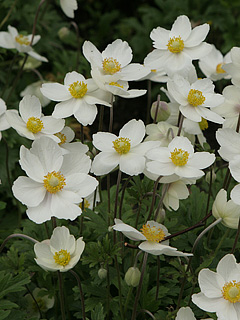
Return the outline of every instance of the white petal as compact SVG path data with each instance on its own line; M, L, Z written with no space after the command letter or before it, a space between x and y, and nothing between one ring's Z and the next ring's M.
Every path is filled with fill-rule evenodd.
M117 167L120 161L120 156L117 152L113 151L115 152L101 152L95 156L95 157L92 164L91 172L93 172L97 176L106 174L110 172L115 168Z
M51 250L54 255L56 251L59 252L61 249L66 250L72 255L75 250L75 239L73 235L70 235L69 229L64 226L60 227L56 227L53 231L53 233L50 239L50 249L54 249L54 252Z
M12 188L14 196L20 201L28 206L36 207L37 206L42 202L46 193L46 190L43 185L37 182L30 179L31 178L20 176L22 177L18 177L14 182Z
M189 36L191 32L191 24L188 17L184 15L180 15L175 21L170 32L170 37L179 37L179 36L185 41Z
M113 150L113 143L118 137L115 135L111 133L105 132L98 132L97 134L93 134L93 144L95 147L96 148L101 151L105 151L108 152Z
M133 119L131 120L123 126L119 133L119 137L126 137L130 139L131 143L131 148L139 144L143 139L145 135L145 128L144 124L142 120L137 120Z
M64 101L68 100L72 98L72 96L68 90L67 87L61 84L57 83L45 83L41 86L43 87L40 89L43 95L47 97L49 99L55 101Z
M140 156L139 154L130 153L129 151L129 153L120 157L119 167L120 171L132 176L133 175L137 175L143 172L143 171L145 167L145 162L146 160L144 156Z
M78 109L78 110L74 112L74 116L83 126L91 125L95 119L98 111L96 105L89 104L83 99L81 100L81 104Z
M218 298L222 297L222 289L225 283L225 282L222 276L208 269L202 269L199 274L198 280L201 291L205 294L206 297L211 298Z
M124 223L119 219L115 219L115 224L113 227L114 230L122 232L124 235L130 239L135 241L146 240L146 237L140 232L134 228Z
M192 47L198 45L203 41L204 41L210 29L209 24L205 23L205 24L198 26L195 27L191 32L191 33L187 39L185 40L184 45L187 47Z
M102 53L102 55L103 59L108 58L113 58L117 60L120 64L122 68L129 64L131 62L132 58L132 50L126 41L122 41L121 39L118 39L113 42L114 43L109 44L106 48Z

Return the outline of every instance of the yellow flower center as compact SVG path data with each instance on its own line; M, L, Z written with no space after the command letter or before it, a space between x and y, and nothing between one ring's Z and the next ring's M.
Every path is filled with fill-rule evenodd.
M19 43L21 45L28 45L26 46L30 45L30 42L27 37L21 34L19 34L19 35L15 37L15 41Z
M86 94L88 89L87 88L87 84L86 84L82 81L77 81L73 83L69 86L69 89L68 89L71 94L74 98L81 98Z
M226 73L226 72L223 68L222 70L222 66L225 64L223 63L219 63L216 68L216 72L219 74Z
M205 100L205 98L202 93L201 91L193 89L192 88L189 92L188 96L188 100L189 104L191 104L193 106L198 106L203 104Z
M158 242L162 241L165 237L165 235L164 231L160 228L158 228L154 226L151 227L149 224L146 224L140 229L142 234L145 236L148 241L154 242Z
M206 119L202 118L203 119L199 122L199 126L201 130L204 130L208 128L208 123Z
M151 73L152 72L156 73L158 71L155 69L151 69Z
M34 117L30 117L27 122L26 125L27 129L33 133L37 133L41 131L44 127L43 122L38 118Z
M57 144L61 145L65 143L66 141L66 137L63 133L59 132L55 134L54 135L60 139L60 142Z
M237 282L234 280L225 284L222 289L222 293L224 298L225 299L232 303L240 302L240 282Z
M57 193L59 191L63 189L64 185L66 185L65 181L65 177L59 172L52 171L45 176L44 177L45 179L43 180L45 189L49 192L53 194L53 193Z
M169 51L173 53L180 53L184 48L184 41L182 40L180 36L179 37L175 37L171 38L170 39L168 42L167 46Z
M67 250L61 249L60 251L56 252L55 251L54 258L55 262L60 265L64 266L68 265L71 258L70 254Z
M80 208L83 209L83 205L82 205L84 202L84 209L87 208L91 207L90 206L90 204L88 200L84 199L83 200L79 205Z
M171 156L170 158L175 165L178 166L184 166L188 161L189 154L188 152L181 149L179 149L175 148L173 152L171 152Z
M117 138L114 142L113 140L113 147L120 155L125 154L127 154L129 151L131 146L130 141L130 140L131 139L127 138L119 137L121 138Z
M107 74L114 74L119 71L121 70L121 66L119 62L115 59L111 58L105 58L102 63L104 72Z
M110 82L109 85L116 86L122 88L123 88L123 86L116 82Z

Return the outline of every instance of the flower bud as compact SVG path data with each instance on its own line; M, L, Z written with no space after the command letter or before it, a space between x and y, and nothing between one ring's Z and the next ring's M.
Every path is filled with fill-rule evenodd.
M132 286L134 287L138 286L140 280L141 274L140 270L138 268L134 267L130 267L126 273L125 276L125 280L128 286Z
M154 121L156 112L157 110L157 113L156 122L165 121L168 119L171 113L170 109L167 103L163 101L161 101L159 102L158 111L157 108L157 101L156 101L152 104L151 111L151 116Z
M211 171L208 171L206 174L205 179L208 184L210 184L211 178ZM216 179L216 175L214 169L212 169L212 182L213 184Z
M105 268L101 267L98 271L98 277L102 280L106 278L107 274L107 270Z
M61 40L62 40L67 37L68 37L69 33L70 35L70 31L67 27L63 27L58 30L58 35Z
M164 209L163 208L159 210L156 220L156 222L161 223L163 223L164 222L166 213Z

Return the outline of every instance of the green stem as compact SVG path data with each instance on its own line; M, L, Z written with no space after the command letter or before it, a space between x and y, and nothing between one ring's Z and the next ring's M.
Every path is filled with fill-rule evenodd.
M59 290L60 305L61 311L62 320L66 320L65 313L64 297L63 288L63 284L62 273L61 275L60 271L57 271L58 278Z
M150 122L150 115L151 103L152 99L151 96L151 80L147 80L147 93L148 91L147 100L147 111L146 120L146 124L149 124Z
M81 300L82 314L82 320L86 320L85 307L84 299L84 295L82 290L81 281L79 276L75 271L71 270L70 269L70 273L76 278L78 285L80 293Z
M118 284L119 298L119 307L120 311L121 319L122 320L124 319L123 310L122 297L121 282L121 278L120 273L119 266L116 254L115 256L115 265L117 273Z
M137 307L139 298L140 296L141 291L143 282L143 279L146 267L148 254L146 251L144 254L142 267L140 280L139 283L137 291L135 298L134 304L133 311L132 315L131 320L136 320Z
M111 105L112 105L110 108L110 112L109 127L109 133L111 133L113 129L113 101L114 97L112 93L111 101Z
M124 316L126 319L126 313L130 298L132 293L133 288L134 287L130 286L128 292L125 302L124 309Z
M23 234L19 234L18 233L10 235L6 238L5 239L0 247L0 253L1 253L7 242L11 239L17 237L23 238L31 241L35 244L36 243L37 243L39 242L35 239L29 236Z
M3 20L2 21L0 25L0 30L5 23L6 23L12 12L17 2L17 0L15 0L11 7L10 8L7 14Z
M238 227L236 235L233 246L231 252L233 255L236 248L237 245L240 232L240 221L239 219Z

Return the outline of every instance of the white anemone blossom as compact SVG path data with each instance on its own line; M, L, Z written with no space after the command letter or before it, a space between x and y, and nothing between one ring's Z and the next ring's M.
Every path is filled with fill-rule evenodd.
M78 122L85 126L93 123L96 117L97 113L97 109L96 104L100 104L111 107L111 104L105 99L109 99L102 90L100 90L96 84L93 79L85 79L84 76L74 71L66 74L64 80L64 84L54 83L43 83L41 90L42 94L51 100L60 102L54 106L53 116L57 118L65 118L74 115Z
M77 10L78 8L77 0L60 0L60 5L62 9L66 16L70 18L74 18L74 10Z
M224 97L220 94L214 93L214 85L210 79L201 79L191 83L179 75L175 75L171 81L168 81L167 86L170 94L180 105L179 109L183 115L186 118L196 122L201 122L202 118L217 123L222 124L224 121L224 119L216 113L207 108L212 108L216 107L224 102Z
M212 215L217 219L221 218L222 220L221 222L227 227L234 229L237 229L238 227L240 215L240 206L238 205L232 200L227 201L227 191L223 189L221 189L218 193L213 204L212 209Z
M53 139L58 142L60 140L53 134L55 134L63 129L65 122L63 119L57 119L51 116L44 116L42 113L42 108L39 100L36 96L27 95L20 101L19 108L20 117L17 110L6 110L6 116L9 123L18 133L20 135L28 139L33 140L47 135Z
M232 83L238 87L240 87L240 48L238 47L233 47L230 52L231 62L224 65L223 68L231 77L231 79Z
M145 58L144 62L148 67L152 67L153 69L164 68L168 73L173 71L178 72L192 64L192 60L195 60L207 55L211 48L210 44L203 42L205 39L209 31L209 25L205 23L192 29L190 19L186 16L181 14L175 21L170 31L167 30L161 27L158 27L152 30L150 37L153 41L153 46L155 49Z
M35 260L38 265L42 268L47 271L56 271L65 272L73 268L78 262L85 247L85 243L82 239L84 238L80 237L76 241L74 236L70 234L69 229L64 226L60 227L56 227L53 231L51 238L35 244L34 249L36 257Z
M229 319L234 320L240 320L240 267L235 258L233 254L227 254L220 260L217 267L216 272L214 272L208 269L202 269L199 274L198 279L199 284L201 292L197 294L193 294L192 299L193 303L197 305L199 308L208 312L215 312L219 320L225 320Z
M230 86L226 86L223 90L222 93L225 99L224 103L220 105L214 109L218 114L225 118L225 120L223 124L223 128L231 128L235 130L236 130L240 111L240 93L239 88L234 85L228 85Z
M46 137L41 137L33 142L31 150L29 150L22 145L20 149L20 163L21 167L29 177L22 176L18 177L13 184L13 193L16 198L28 207L26 213L29 218L36 223L42 223L54 217L61 219L67 219L74 220L77 216L81 215L82 211L78 204L96 189L98 182L96 179L88 175L91 163L90 158L84 154L77 153L71 154L71 153L63 155L60 146L53 139Z
M2 137L1 131L3 131L10 128L10 125L7 120L6 116L6 112L7 108L5 103L3 99L0 98L0 141Z
M222 54L214 45L211 45L212 48L210 52L199 60L199 66L201 70L205 75L206 77L212 79L210 80L216 81L224 78L225 79L230 79L231 77L223 68L224 64L232 62L231 61L230 51L224 57Z
M106 47L102 53L89 41L85 41L83 45L83 53L85 57L90 63L92 69L98 69L99 71L98 76L101 76L102 80L101 82L108 84L112 82L117 82L118 80L129 81L137 80L145 76L149 73L149 69L140 64L136 63L130 63L133 57L132 50L127 42L120 39L117 39ZM92 74L93 79L95 74Z
M93 135L93 145L102 152L96 155L93 161L91 171L96 175L103 175L108 173L119 166L120 171L130 175L137 175L143 172L146 160L145 155L148 150L160 144L158 141L152 141L142 142L145 135L145 127L143 121L132 119L122 127L117 137L115 134L104 132L99 132Z
M170 176L174 175L181 178L194 178L198 179L204 175L204 172L200 169L204 169L210 166L215 160L215 155L207 152L195 152L194 154L194 149L190 141L185 137L180 137L176 136L169 144L168 147L159 147L149 151L147 154L147 158L152 161L147 162L147 170L151 173L158 175L166 176Z
M190 307L184 307L180 308L175 319L176 320L196 320L196 319L193 312ZM206 318L208 319L203 319L206 320L213 320L210 318Z
M239 184L238 184L232 189L230 194L231 198L236 204L240 205L240 169L239 171L240 165L240 133L237 132L230 128L226 128L222 129L218 129L216 136L217 140L220 145L220 149L217 151L224 160L229 162L229 169L232 176Z
M27 35L19 34L16 28L9 25L8 28L8 32L2 31L4 32L0 32L0 47L8 49L15 49L19 52L27 53L30 56L40 61L47 62L49 61L44 57L35 52L30 44L31 43L32 35ZM41 36L39 35L35 35L33 39L32 45L34 45L40 40Z
M148 253L155 255L159 255L164 254L170 256L191 256L192 254L184 253L176 250L178 249L170 246L169 245L169 240L165 240L163 239L169 235L167 228L165 226L154 221L149 221L141 228L141 232L130 226L124 223L119 219L114 219L115 225L112 226L114 230L122 232L125 236L134 241L142 241L138 248Z

